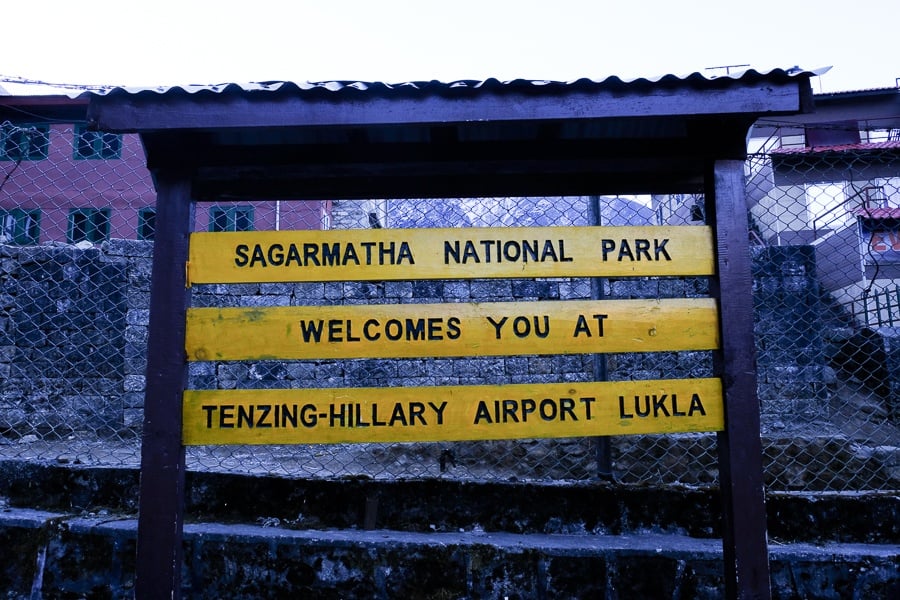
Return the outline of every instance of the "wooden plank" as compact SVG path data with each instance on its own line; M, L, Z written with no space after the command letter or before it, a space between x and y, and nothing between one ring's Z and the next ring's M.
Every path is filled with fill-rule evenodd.
M163 173L156 176L157 198L157 221L151 280L149 332L141 464L135 593L136 598L180 598L185 458L181 437L181 398L187 382L187 366L183 349L186 311L190 301L184 266L188 251L188 236L193 219L189 180Z
M265 282L539 277L711 275L714 271L712 236L710 227L576 227L413 229L387 229L324 231L195 232L191 237L189 273L191 284Z
M569 354L713 349L719 346L716 303L711 298L689 299L410 304L249 308L193 308L188 311L185 348L190 361L210 361L296 359L394 358L544 354Z
M765 500L753 324L752 283L743 161L716 161L706 208L715 221L718 259L718 277L713 279L713 292L720 298L722 339L721 366L725 398L725 427L718 437L719 470L723 501L723 541L727 598L770 599Z
M668 159L642 157L620 162L621 168L607 169L608 162L583 171L560 173L544 173L546 165L537 163L526 165L504 166L488 175L469 175L469 169L462 169L452 174L432 175L433 169L410 166L405 174L383 175L380 167L350 167L342 172L340 167L309 175L296 173L293 167L233 168L201 169L200 180L194 183L195 200L216 202L223 197L248 200L277 199L318 200L322 198L334 199L503 197L516 196L587 196L599 189L607 190L607 195L693 193L703 186L702 159L695 157ZM648 181L646 174L648 170L658 174ZM239 181L231 180L237 174Z
M720 430L723 426L721 384L718 379L707 379L480 386L191 391L184 392L184 440L187 445L218 444L300 444L378 442L446 441L576 437Z

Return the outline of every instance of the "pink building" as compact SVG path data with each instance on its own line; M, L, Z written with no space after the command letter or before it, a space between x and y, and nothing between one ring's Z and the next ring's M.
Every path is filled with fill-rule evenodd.
M0 243L24 245L57 242L77 243L86 241L96 243L112 238L153 240L156 196L151 175L145 166L145 155L138 136L109 134L87 130L85 122L87 95L11 95L0 87ZM274 201L244 201L197 204L196 230L320 229L329 227L331 201L280 202Z

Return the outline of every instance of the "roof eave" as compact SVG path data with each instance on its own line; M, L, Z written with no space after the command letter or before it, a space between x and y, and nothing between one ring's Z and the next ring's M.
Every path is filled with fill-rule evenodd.
M113 132L270 127L353 127L477 122L482 121L533 121L620 118L645 118L704 114L741 115L790 114L808 110L811 94L808 76L773 80L757 79L656 84L573 86L543 94L536 91L518 88L487 90L444 88L442 93L370 93L366 91L347 92L337 95L297 92L231 92L199 94L172 93L154 94L114 94L92 97L87 118L98 129Z

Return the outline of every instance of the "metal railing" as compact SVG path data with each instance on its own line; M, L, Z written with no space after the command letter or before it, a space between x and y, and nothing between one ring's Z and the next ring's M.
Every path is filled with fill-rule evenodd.
M827 227L837 221L844 215L848 213L865 215L866 211L875 208L887 208L887 200L884 193L884 186L878 185L866 185L852 194L848 198L816 216L812 219L813 239L819 239L819 233L820 227L817 223L824 221L823 225ZM831 216L829 221L824 220Z

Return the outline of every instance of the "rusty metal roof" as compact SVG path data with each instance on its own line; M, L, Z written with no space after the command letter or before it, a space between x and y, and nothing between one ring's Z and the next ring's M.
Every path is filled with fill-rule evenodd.
M872 142L810 147L801 146L793 147L785 147L771 150L769 153L775 155L799 155L820 154L846 152L868 152L900 149L900 141L885 141L883 142Z
M877 208L863 208L856 211L856 214L861 217L869 219L900 219L900 208L894 207L879 207Z

